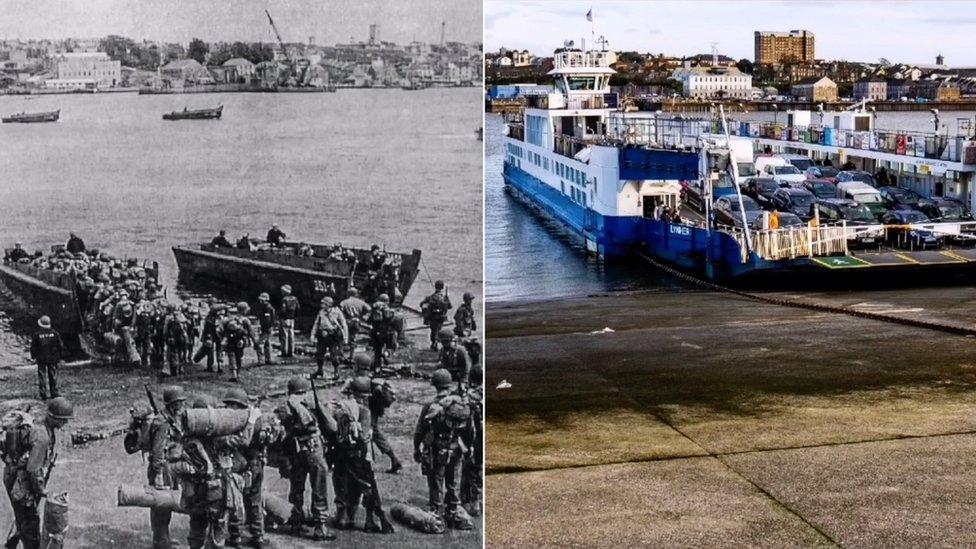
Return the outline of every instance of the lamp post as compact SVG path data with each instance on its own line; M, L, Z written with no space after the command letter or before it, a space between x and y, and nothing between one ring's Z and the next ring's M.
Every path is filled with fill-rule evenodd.
M772 107L774 111L774 125L778 125L778 106L775 102L774 104L773 102Z
M824 110L824 106L821 102L818 106L819 123L821 128L823 127Z
M929 110L933 115L933 119L931 120L934 124L935 133L939 132L940 121L939 120L939 111L936 107Z

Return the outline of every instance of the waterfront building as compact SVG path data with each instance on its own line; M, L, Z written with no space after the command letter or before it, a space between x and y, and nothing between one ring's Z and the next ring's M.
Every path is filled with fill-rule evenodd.
M211 84L215 81L207 69L194 59L178 59L170 62L160 68L160 72L163 78L170 81L172 85L179 87L185 84Z
M255 64L248 60L243 58L231 58L222 64L225 70L226 76L228 82L245 81L249 80L255 75L256 69Z
M878 77L867 77L859 80L855 83L853 91L855 100L860 100L865 99L873 101L882 101L886 100L888 96L887 91L887 83L882 79Z
M682 83L684 96L695 98L729 98L752 99L752 76L744 73L733 67L718 67L714 68L702 67L686 67L674 71L671 78Z
M911 98L913 93L912 86L912 82L897 78L887 81L887 99L890 101L899 101L903 98Z
M936 80L930 81L923 81L916 83L916 97L923 98L932 101L958 101L961 97L961 91L959 85L952 82Z
M121 65L120 61L110 59L106 52L73 52L60 54L55 60L57 68L57 79L45 83L49 87L53 87L70 89L76 87L111 87L119 85L121 81Z
M792 30L788 32L755 31L755 64L780 64L792 60L799 63L812 64L815 58L815 42L813 33L805 30Z
M810 79L798 82L791 87L791 94L795 97L812 101L836 101L838 97L838 91L837 84L827 77L822 77L818 79Z

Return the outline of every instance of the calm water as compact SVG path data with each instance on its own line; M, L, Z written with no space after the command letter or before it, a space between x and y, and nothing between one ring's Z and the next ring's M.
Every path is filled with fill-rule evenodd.
M542 220L506 193L501 173L504 151L500 137L503 126L501 116L488 114L486 126L486 250L485 263L487 300L501 301L539 299L585 295L596 292L638 289L679 290L685 291L689 289L679 281L640 263L612 263L604 265L585 257L581 243L568 235L556 225ZM877 115L878 128L930 131L934 128L929 112L882 112ZM973 119L975 112L945 112L939 117L951 135L956 133L957 118ZM773 112L751 112L732 116L752 120L773 120ZM784 122L785 116L780 112L779 119Z
M275 221L293 240L354 245L379 244L393 250L423 249L423 261L432 278L443 278L458 302L464 290L482 295L482 144L473 132L482 124L482 92L475 89L387 90L342 90L333 94L211 94L139 96L135 94L45 96L34 100L0 96L0 113L63 109L59 124L0 125L0 241L4 248L19 240L30 250L64 242L69 231L76 231L90 247L105 248L115 255L159 260L164 284L175 289L177 272L170 248L178 244L208 240L222 227L235 239L245 230L260 238ZM0 313L0 365L22 363L29 324ZM175 109L208 107L225 105L223 120L164 122L160 115ZM431 286L422 270L406 302L415 306Z

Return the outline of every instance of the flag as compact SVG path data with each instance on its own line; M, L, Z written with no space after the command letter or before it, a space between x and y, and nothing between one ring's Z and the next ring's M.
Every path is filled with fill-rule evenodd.
M586 17L587 21L591 22L593 21L592 14L592 8L587 12Z

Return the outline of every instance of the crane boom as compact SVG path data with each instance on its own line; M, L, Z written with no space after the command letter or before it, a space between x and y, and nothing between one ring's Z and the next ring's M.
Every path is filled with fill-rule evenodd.
M290 57L280 34L268 10L264 10L269 20L269 22L274 33L281 48L282 52L289 61L291 61Z

